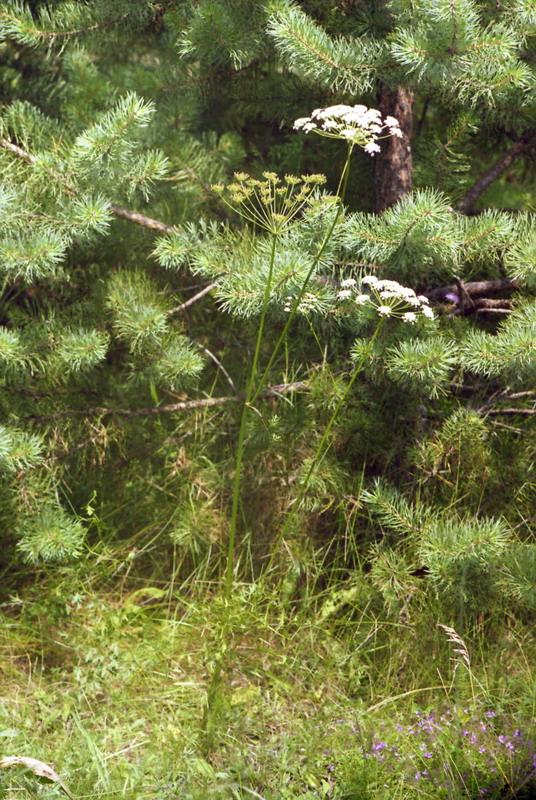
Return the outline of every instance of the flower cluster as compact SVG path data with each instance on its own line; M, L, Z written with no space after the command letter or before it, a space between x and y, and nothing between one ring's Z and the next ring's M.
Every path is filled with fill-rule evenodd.
M440 787L449 797L469 792L471 796L493 797L508 785L512 792L509 796L516 796L514 791L536 780L536 747L527 735L513 724L502 722L493 709L477 715L465 708L438 714L416 712L408 719L400 719L381 725L379 733L364 732L359 726L350 728L361 743L357 748L361 759L374 766L374 772L384 786L393 788L403 783L412 786L421 785L424 792L427 784L430 789Z
M294 129L302 130L306 133L313 132L326 137L345 140L352 144L356 144L362 147L368 153L372 155L380 150L378 139L391 135L399 137L403 135L400 129L398 119L388 116L382 119L380 111L361 105L350 106L346 105L336 105L326 108L314 110L310 117L299 118L294 123Z
M396 317L407 323L412 324L417 323L418 313L428 319L433 319L434 315L427 298L422 295L416 295L414 290L391 280L380 280L371 274L362 278L359 287L357 281L351 277L340 282L341 288L337 296L337 300L361 306L367 304L373 306L380 317Z
M325 176L318 174L298 177L289 174L282 179L272 172L263 172L264 181L239 172L233 175L235 181L226 188L220 184L215 184L210 188L220 196L225 203L247 220L274 234L284 233L289 223L307 204L312 198L312 193L316 187L326 182Z
M296 310L298 313L306 314L319 309L320 298L316 295L312 293L306 292L301 298ZM295 303L296 297L289 295L286 298L284 309L285 312L290 312L294 303Z

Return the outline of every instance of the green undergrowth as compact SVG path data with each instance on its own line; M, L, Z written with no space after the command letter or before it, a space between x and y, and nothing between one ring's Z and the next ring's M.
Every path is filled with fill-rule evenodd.
M364 752L388 729L397 736L395 725L410 726L416 712L480 715L492 710L506 731L520 730L529 737L536 699L530 624L503 611L488 619L476 620L465 636L467 661L437 622L440 609L432 606L393 611L369 594L366 602L344 585L311 593L309 601L293 605L281 601L281 589L239 583L227 602L218 586L201 581L180 588L132 575L103 575L103 564L97 566L98 580L67 573L40 578L19 597L13 593L0 607L0 756L20 755L39 759L54 766L75 797L162 798L277 798L444 797L481 797L482 774L472 762L473 778L455 779L469 757L458 744L461 734L441 740L441 749L433 754L452 777L453 787L420 786L406 766L414 756L406 752L403 769L364 760ZM13 768L0 775L6 798L59 797L62 789ZM497 783L514 797L508 764L501 761ZM499 761L509 753L493 755Z

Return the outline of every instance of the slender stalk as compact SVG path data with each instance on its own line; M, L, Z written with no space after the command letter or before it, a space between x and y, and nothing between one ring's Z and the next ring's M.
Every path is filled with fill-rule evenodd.
M225 582L225 598L230 599L233 584L234 556L243 457L247 418L249 409L261 393L281 346L286 339L287 333L314 271L332 235L341 213L347 185L353 144L349 142L347 156L337 191L339 198L339 204L332 223L315 257L288 318L255 391L253 392L270 292L276 248L277 234L273 232L268 277L264 297L253 362L246 392L246 397L242 412L237 446L230 527Z
M238 510L239 503L242 466L244 445L247 419L249 410L253 401L252 396L259 358L271 286L276 249L277 234L273 232L268 275L263 301L261 316L258 329L253 362L246 390L246 395L242 411L236 454L231 517L226 569L225 590L226 600L230 599L233 584L234 556Z
M326 427L316 450L310 466L300 488L297 496L276 540L267 566L264 572L266 575L272 567L280 545L289 528L291 523L310 482L312 475L327 453L329 446L324 450L327 439L343 405L351 390L356 379L362 368L366 358L371 350L384 321L382 318L376 328L370 340L367 348L363 354L343 394L339 400Z
M314 258L300 291L272 353L255 392L251 400L251 404L255 402L267 381L268 376L278 354L281 346L286 339L288 331L302 299L306 291L313 273L317 266L339 220L343 206L348 180L353 144L349 143L347 156L337 191L339 198L338 208L331 225L317 253Z

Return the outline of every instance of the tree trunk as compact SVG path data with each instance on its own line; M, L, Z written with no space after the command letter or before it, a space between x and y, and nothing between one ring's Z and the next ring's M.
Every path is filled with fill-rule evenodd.
M381 83L378 93L378 106L383 118L387 116L395 117L398 121L403 134L402 138L391 136L381 141L381 152L375 156L374 187L374 212L379 213L395 204L412 190L412 177L413 173L411 143L413 128L413 118L414 98L412 92L400 86L390 89L386 84Z

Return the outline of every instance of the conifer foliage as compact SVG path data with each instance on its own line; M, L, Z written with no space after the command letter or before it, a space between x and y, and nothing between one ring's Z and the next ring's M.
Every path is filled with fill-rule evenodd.
M370 486L359 516L364 547L381 526L392 547L405 549L440 595L448 584L469 598L471 581L510 587L524 604L535 547L528 520L534 486L518 478L533 461L536 369L536 230L533 211L533 134L536 129L535 10L530 0L372 0L367 3L323 0L90 0L83 2L0 1L0 267L2 278L0 330L0 446L2 541L13 557L34 564L65 562L100 546L107 525L123 534L166 526L186 565L208 552L216 569L229 528L233 449L253 352L259 355L252 406L244 432L245 460L239 524L242 538L262 552L298 496L285 536L294 552L337 540L359 498L357 474ZM343 143L319 137L304 122L316 110L342 105L384 108L387 95L403 115L376 146L354 153L349 172L338 187L347 154ZM389 295L389 280L409 289L431 313L387 313L376 335L378 315L354 288L372 275ZM344 408L332 427L311 485L299 495L302 465L312 458L332 409L344 395ZM373 213L374 180L380 180L390 199L389 208ZM380 488L369 483L380 471L385 479ZM211 525L197 525L202 507ZM262 343L254 349L261 316Z

